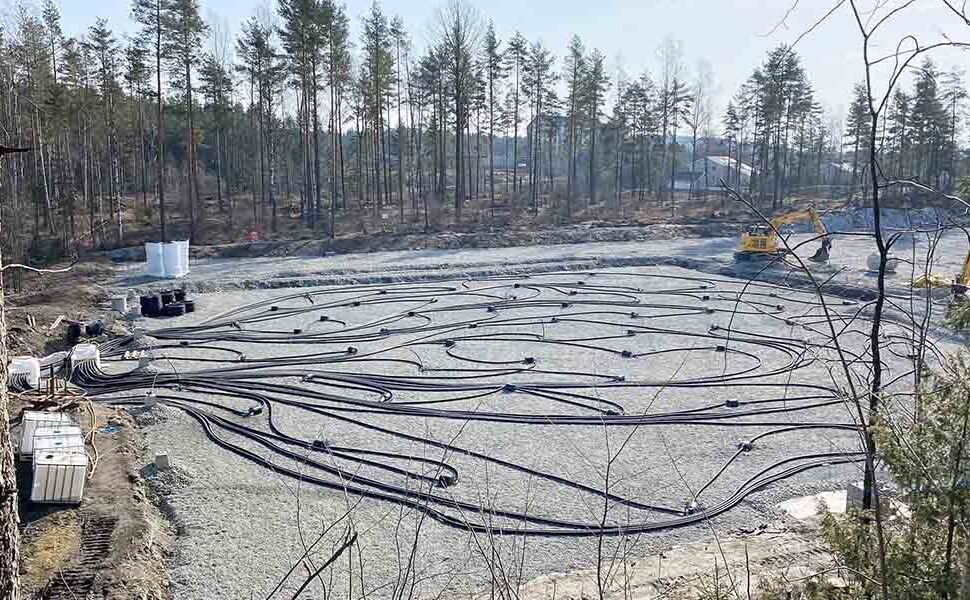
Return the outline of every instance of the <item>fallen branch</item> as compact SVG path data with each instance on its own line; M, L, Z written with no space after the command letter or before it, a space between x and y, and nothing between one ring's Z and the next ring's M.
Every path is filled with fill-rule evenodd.
M75 255L71 263L65 267L58 269L49 269L37 268L22 264L16 263L4 265L0 270L1 271L6 271L10 269L16 268L32 272L43 274L51 274L64 273L70 271L78 262L78 257Z

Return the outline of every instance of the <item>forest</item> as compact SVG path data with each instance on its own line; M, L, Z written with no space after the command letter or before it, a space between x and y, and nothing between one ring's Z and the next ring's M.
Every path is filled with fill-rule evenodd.
M0 189L5 251L12 260L37 263L87 249L113 248L155 239L191 238L193 244L275 237L326 237L383 232L436 231L501 226L514 214L549 223L564 223L648 207L670 209L715 195L720 185L731 185L770 211L796 199L865 197L869 124L866 88L860 83L846 90L847 114L843 123L822 109L796 50L784 45L772 49L740 85L721 115L713 112L715 70L707 61L688 68L681 43L669 37L657 42L655 69L632 76L575 35L566 49L552 49L520 32L502 41L485 14L463 0L451 0L434 10L432 44L417 52L406 24L373 3L353 39L347 9L333 0L282 0L244 22L231 40L225 26L203 21L198 0L133 0L130 13L139 34L119 37L105 19L95 20L81 38L64 36L56 1L45 0L39 9L20 5L0 44L0 83L7 91L0 106L4 145L32 148L3 160ZM960 143L967 93L961 70L943 71L927 59L914 73L907 90L898 89L878 125L881 162L895 178L949 192L970 169L967 150ZM893 191L902 202L933 200L904 184ZM726 178L707 170L717 156Z

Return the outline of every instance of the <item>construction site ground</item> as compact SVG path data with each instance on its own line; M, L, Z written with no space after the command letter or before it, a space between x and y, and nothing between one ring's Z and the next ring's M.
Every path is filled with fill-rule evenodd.
M562 281L568 272L632 273L676 278L710 275L743 283L762 266L736 267L733 257L736 236L627 242L605 242L485 249L433 249L322 256L193 259L190 274L181 281L153 281L145 276L143 264L125 263L117 267L113 291L130 294L178 285L196 295L197 314L174 320L142 320L132 325L143 330L196 323L239 305L292 293L296 287L316 291L322 286L436 281L448 286L476 285L487 279ZM340 494L296 486L208 445L197 424L175 410L161 409L145 429L149 451L170 451L175 468L153 481L177 529L172 577L175 598L229 598L264 594L302 554L307 528L321 526L347 506ZM779 503L799 496L840 489L860 477L853 469L843 468L800 477L757 494L728 515L705 524L638 538L623 559L611 564L630 570L629 589L610 592L617 597L651 598L707 581L718 559L775 577L817 571L831 565L831 559L814 539L812 526L781 511ZM595 542L531 540L527 551L537 561L521 574L526 597L546 597L589 598L595 591ZM787 238L818 280L870 295L877 281L866 265L875 245L863 231L844 227L835 234L831 260L823 266L806 261L818 247L813 234L797 233ZM936 244L918 235L902 235L893 252L900 262L888 279L889 293L908 298L910 281L925 270L929 248L933 248L932 270L950 274L957 272L967 252L965 236L949 234ZM438 542L423 555L424 575L439 582L443 575L433 567L447 564L450 573L466 575L464 584L450 583L433 592L462 597L488 589L466 539L429 526ZM371 541L375 574L392 567L395 533ZM673 443L683 451L689 473L695 460L717 461L718 452L706 444L694 458L687 438ZM386 507L364 507L362 520L380 531L387 521ZM778 266L767 273L777 283L791 282L804 290L805 277ZM522 446L546 456L531 440ZM578 442L589 453L594 441ZM310 435L318 425L306 424ZM517 354L513 343L506 352ZM515 555L514 541L507 549Z
M25 587L39 598L58 598L64 587L56 578L96 568L92 592L107 598L236 598L267 591L300 552L302 527L335 511L334 499L321 490L294 489L205 443L195 423L165 408L134 419L124 411L97 406L97 427L114 422L112 433L95 435L101 456L81 508L38 511L24 507ZM707 274L743 280L758 270L737 270L732 256L738 240L728 227L720 226L704 237L681 238L667 232L650 238L649 232L630 241L581 242L581 235L566 244L492 248L434 248L320 256L269 256L193 259L189 276L178 282L146 278L141 262L80 264L85 302L75 302L67 288L78 284L77 276L65 276L63 286L41 285L15 299L11 319L15 353L42 353L63 348L63 325L51 328L61 315L83 319L107 315L107 297L180 286L195 294L199 320L255 298L270 298L289 289L337 285L439 281L457 285L472 278L519 277L620 268L671 276ZM857 477L850 471L831 471L821 478L798 479L741 505L736 516L662 536L639 538L616 565L629 571L628 588L617 597L650 598L705 581L719 557L737 567L747 553L755 571L803 573L827 567L831 560L814 539L812 525L788 516L776 506L791 497L842 488ZM533 540L528 549L542 556L541 567L523 573L524 597L576 598L595 595L594 547ZM875 248L871 239L847 226L835 236L831 260L826 266L808 263L819 280L871 291L876 281L865 265ZM909 281L924 270L929 242L920 236L903 236L894 250L901 263L888 280L891 293L906 294ZM966 236L949 234L934 247L933 270L947 274L957 273L966 253ZM176 321L108 322L112 334L171 325ZM172 452L174 468L164 475L147 468L156 451ZM91 540L109 535L111 550L85 550ZM455 596L482 590L481 580L472 586L453 586ZM814 241L798 248L797 254L806 260L818 247ZM813 234L797 233L788 238L792 246L813 239ZM87 408L78 412L79 421L91 427ZM783 281L789 273L775 268L773 275ZM306 254L293 247L280 253Z

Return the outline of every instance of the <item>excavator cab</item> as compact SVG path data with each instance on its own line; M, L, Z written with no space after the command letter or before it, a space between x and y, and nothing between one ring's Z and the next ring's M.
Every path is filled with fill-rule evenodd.
M766 253L777 253L777 242L776 237L772 229L766 225L760 224L754 224L747 227L742 233L739 251L746 251Z

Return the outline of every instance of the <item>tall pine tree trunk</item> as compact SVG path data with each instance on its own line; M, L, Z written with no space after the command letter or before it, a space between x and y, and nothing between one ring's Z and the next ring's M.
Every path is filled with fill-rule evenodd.
M316 61L314 58L311 62L311 71L312 75L311 86L312 108L313 138L313 164L314 202L314 222L318 224L322 205L322 193L320 181L321 175L320 160L319 137L319 118Z
M161 46L162 32L161 0L156 0L156 72L157 94L157 157L158 183L157 181L160 230L160 242L167 242L164 191L164 139L162 78L162 68L161 64L162 54Z
M401 96L401 72L400 43L398 40L397 47L397 84L396 88L397 102L397 115L398 121L397 125L398 136L397 134L398 176L399 210L400 222L403 224L405 220L404 215L404 182L403 177L404 171L403 158L404 154L402 141L403 135L402 105Z
M8 365L2 266L2 255L0 255L0 598L7 600L18 600L20 596L19 520L17 499L16 466L11 435L8 392L7 387L7 363Z

